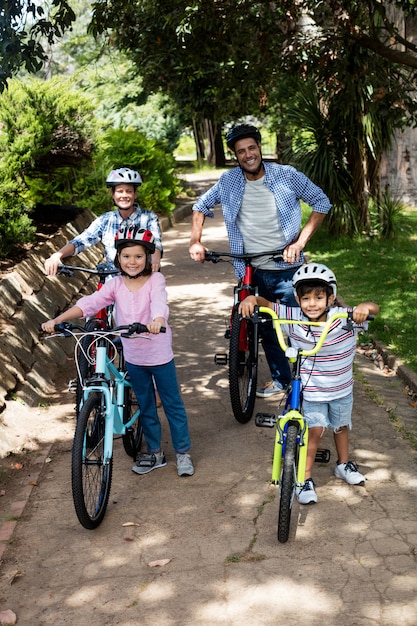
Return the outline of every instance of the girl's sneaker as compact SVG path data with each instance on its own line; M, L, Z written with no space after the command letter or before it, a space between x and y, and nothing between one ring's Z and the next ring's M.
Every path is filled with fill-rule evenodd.
M194 473L194 468L191 459L190 455L187 453L182 454L176 453L177 460L177 464L178 476L192 476Z
M150 472L155 469L166 466L166 460L163 451L159 454L147 453L141 453L137 456L136 463L132 468L132 471L140 475L146 474Z
M350 461L346 463L336 464L334 475L339 478L345 480L349 484L353 485L357 485L365 482L366 478L359 472L356 464Z
M315 491L315 484L312 478L307 478L302 488L297 488L296 493L299 504L307 504L316 503L318 500L317 495Z

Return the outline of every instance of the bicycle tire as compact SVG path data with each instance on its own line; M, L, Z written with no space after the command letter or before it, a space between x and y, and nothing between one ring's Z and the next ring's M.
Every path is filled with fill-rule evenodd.
M136 460L137 455L140 450L142 441L143 433L142 425L139 417L128 432L124 435L122 437L123 444L126 454ZM123 424L129 423L132 415L138 410L138 404L133 389L130 387L125 387L124 392Z
M233 311L230 342L229 349L229 390L233 414L237 421L241 423L245 423L249 422L253 414L256 396L257 368L258 364L257 327L247 319L240 319L237 308ZM246 334L246 344L243 350L241 344L241 333Z
M74 438L72 453L72 466L71 470L73 502L78 520L85 529L93 529L99 526L103 520L109 500L113 466L113 457L108 463L104 464L105 403L105 396L100 393L90 395L82 407L77 423Z
M297 423L291 422L288 425L285 448L285 453L280 484L280 499L278 521L278 530L277 535L279 543L284 543L288 541L290 526L292 505L295 493L297 471L298 455L298 446L297 442L299 427Z
M88 335L81 340L81 349L78 356L78 367L76 383L76 417L78 418L82 405L83 397L83 385L85 380L93 376L95 371L95 365L89 361L89 359L85 356L91 354L90 347L95 337ZM85 327L85 332L92 332L103 329L103 325L97 319L87 320Z

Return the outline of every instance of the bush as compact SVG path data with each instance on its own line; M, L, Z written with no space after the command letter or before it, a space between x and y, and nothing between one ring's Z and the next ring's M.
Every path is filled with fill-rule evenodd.
M145 183L139 188L138 200L142 207L163 215L171 215L180 186L175 176L175 160L162 143L147 139L137 131L110 130L102 134L93 114L93 107L90 100L71 89L68 81L59 80L49 81L32 80L26 83L14 79L0 98L0 256L6 257L17 242L21 245L32 240L35 229L31 221L35 209L45 205L49 207L75 204L83 208L90 208L97 214L113 208L111 196L105 185L106 176L111 169L124 166L139 170Z
M138 171L141 175L143 182L138 191L138 201L142 207L160 214L169 216L175 207L175 200L180 188L179 183L175 175L175 161L172 155L167 153L156 141L146 139L144 135L136 131L109 130L100 137L98 150L91 170L82 172L78 184L81 191L87 187L90 191L90 195L85 194L82 200L83 206L90 208L96 213L101 213L112 208L112 201L109 193L106 189L105 180L110 170L120 167L129 167Z

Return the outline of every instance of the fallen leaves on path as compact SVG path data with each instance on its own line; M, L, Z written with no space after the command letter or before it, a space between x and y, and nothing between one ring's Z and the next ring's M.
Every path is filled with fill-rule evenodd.
M148 565L150 567L164 566L170 562L171 562L172 559L159 559L161 560L157 560L149 562Z
M16 624L17 622L17 618L16 614L12 611L8 609L0 612L0 625L3 626L12 626Z

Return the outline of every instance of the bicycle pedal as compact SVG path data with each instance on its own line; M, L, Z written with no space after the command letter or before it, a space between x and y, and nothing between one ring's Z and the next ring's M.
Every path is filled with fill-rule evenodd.
M68 383L68 392L72 393L76 393L77 387L77 379L71 379Z
M318 448L316 454L315 458L315 462L327 463L330 461L331 455L331 451L328 449Z
M221 366L227 365L228 361L228 355L225 353L216 353L214 357L214 361L216 365Z
M255 425L258 427L266 427L271 428L275 427L276 423L276 418L274 414L266 413L257 413L255 417Z

